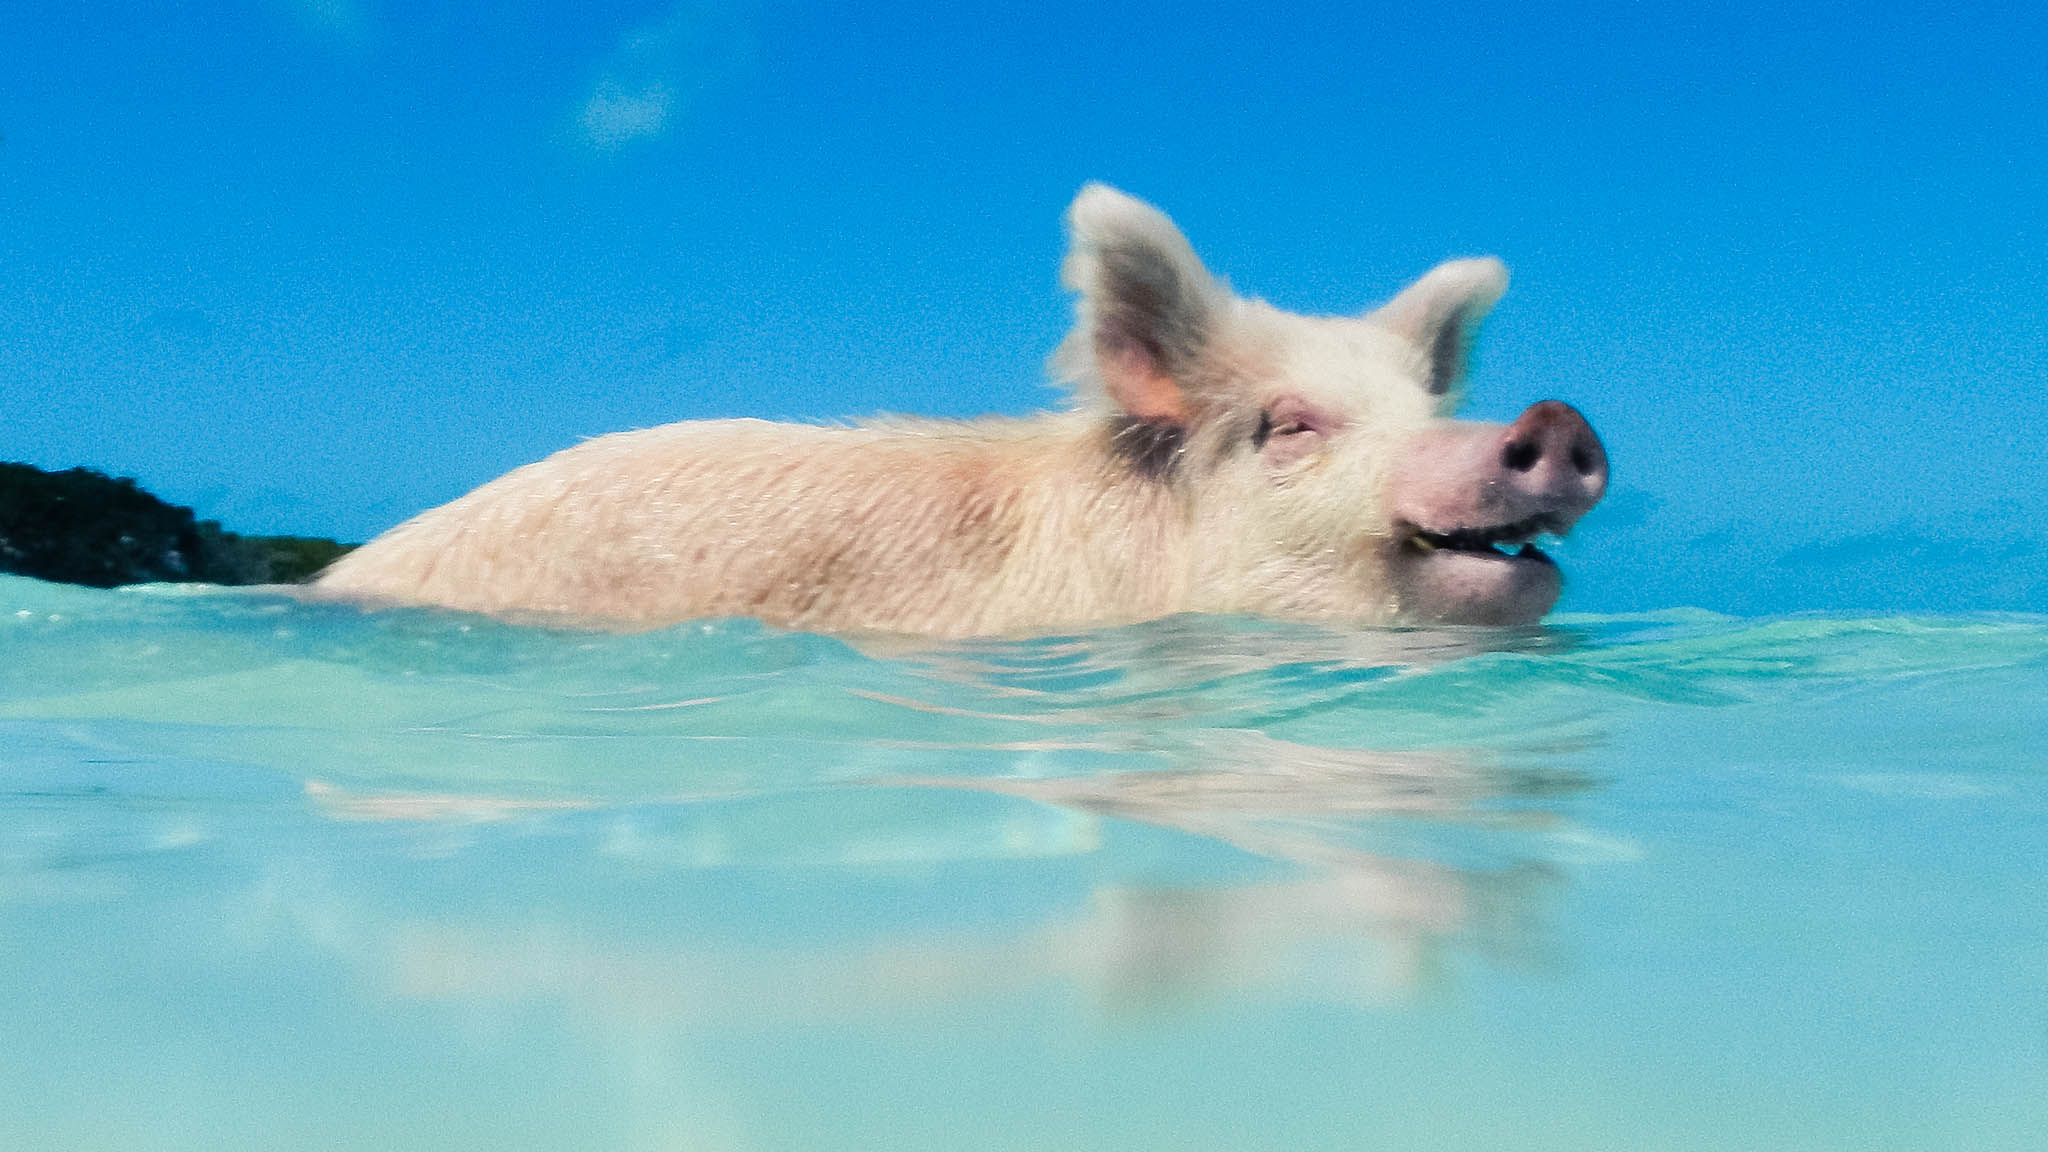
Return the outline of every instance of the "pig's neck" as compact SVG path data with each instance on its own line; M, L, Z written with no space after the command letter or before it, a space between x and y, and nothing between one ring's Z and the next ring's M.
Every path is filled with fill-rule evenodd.
M971 632L1043 631L1049 622L1099 623L1143 620L1190 609L1195 601L1191 503L1184 482L1170 467L1160 467L1160 443L1136 445L1122 427L1098 417L1065 414L1035 418L976 438L989 481L1016 503L1018 525L984 609L972 612Z

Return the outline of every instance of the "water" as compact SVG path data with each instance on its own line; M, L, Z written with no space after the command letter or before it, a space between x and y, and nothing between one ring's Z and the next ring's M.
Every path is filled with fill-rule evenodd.
M2048 1126L2048 619L1725 618L1696 613L1567 619L1531 632L1342 632L1192 617L1045 641L881 650L730 621L627 636L544 631L437 613L365 614L261 592L169 587L100 592L0 577L0 1148L746 1149L1627 1148L2036 1149Z

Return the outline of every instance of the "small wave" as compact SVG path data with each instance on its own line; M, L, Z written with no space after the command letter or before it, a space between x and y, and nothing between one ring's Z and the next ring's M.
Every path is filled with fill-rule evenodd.
M1975 676L2048 664L2048 620L2036 617L1791 617L1749 620L1684 610L1623 616L1569 616L1537 629L1336 629L1238 618L1184 617L1044 639L869 647L730 619L628 635L526 627L457 613L308 604L287 590L152 586L103 591L0 578L0 723L91 725L95 738L150 751L260 765L298 777L355 785L509 789L517 795L604 798L800 787L886 775L1050 776L1185 763L1218 733L1249 733L1302 748L1389 750L1453 747L1511 756L1598 740L1605 726L1648 710L1783 706L1893 683Z

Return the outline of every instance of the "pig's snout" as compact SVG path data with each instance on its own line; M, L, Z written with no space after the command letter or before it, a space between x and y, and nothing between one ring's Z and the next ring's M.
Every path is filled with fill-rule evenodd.
M1570 524L1598 503L1604 494L1608 479L1608 464L1603 445L1585 418L1569 405L1557 400L1545 400L1531 406L1501 433L1498 457L1502 482L1531 507L1544 507L1560 522Z
M1418 432L1397 459L1391 480L1393 570L1400 589L1402 614L1412 619L1455 623L1505 625L1534 623L1554 605L1563 585L1557 567L1532 541L1542 533L1564 533L1603 496L1608 482L1608 461L1602 444L1580 412L1550 399L1531 406L1509 425L1438 419Z
M1391 497L1395 523L1430 535L1495 538L1565 531L1603 497L1608 481L1608 461L1601 442L1582 415L1564 402L1547 400L1531 406L1509 425L1440 419L1409 440L1394 469Z

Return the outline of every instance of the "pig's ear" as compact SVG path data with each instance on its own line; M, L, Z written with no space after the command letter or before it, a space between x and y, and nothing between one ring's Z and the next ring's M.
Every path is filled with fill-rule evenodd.
M1198 361L1225 293L1199 261L1186 239L1163 212L1100 183L1083 188L1066 215L1071 245L1061 276L1065 286L1078 293L1078 324L1056 358L1058 374L1082 386L1097 380L1112 403L1141 422L1185 427L1193 415L1187 390L1189 369Z
M1455 260L1440 264L1371 315L1372 319L1410 340L1422 355L1423 383L1432 394L1447 395L1457 391L1464 378L1473 341L1482 321L1507 287L1508 271L1499 260L1490 257Z

